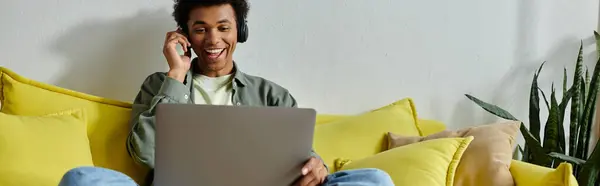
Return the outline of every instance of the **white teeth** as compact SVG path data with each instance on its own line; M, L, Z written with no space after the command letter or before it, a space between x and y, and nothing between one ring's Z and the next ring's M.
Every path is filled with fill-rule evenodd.
M224 49L205 49L205 51L211 54L217 54L221 53Z

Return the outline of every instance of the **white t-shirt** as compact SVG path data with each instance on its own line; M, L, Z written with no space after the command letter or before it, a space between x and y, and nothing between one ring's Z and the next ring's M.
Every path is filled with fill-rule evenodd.
M232 74L218 77L210 77L203 75L197 74L193 76L193 83L194 103L197 104L222 105L232 105Z

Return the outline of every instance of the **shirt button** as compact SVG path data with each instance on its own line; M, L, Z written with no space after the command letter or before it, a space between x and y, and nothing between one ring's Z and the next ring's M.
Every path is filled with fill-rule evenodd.
M189 97L186 93L184 96L185 99L188 99Z

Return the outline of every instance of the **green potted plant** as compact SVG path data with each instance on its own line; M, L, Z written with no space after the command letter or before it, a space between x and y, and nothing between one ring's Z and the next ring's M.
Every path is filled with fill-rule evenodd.
M518 146L523 161L542 166L554 168L558 165L557 161L565 161L571 163L574 168L574 174L580 185L589 186L597 184L600 171L600 143L596 143L591 153L588 152L591 138L593 120L596 108L597 97L600 86L600 59L596 64L591 76L586 68L584 73L583 57L582 53L583 43L579 49L572 86L567 87L567 71L565 67L563 81L563 94L559 103L553 83L549 101L545 93L538 86L538 77L541 72L544 62L540 65L539 69L534 73L530 91L529 112L529 128L522 123L520 130L525 140L525 148ZM501 118L520 121L507 111L495 105L487 103L467 93L467 97L485 110ZM540 136L541 123L540 118L540 98L542 98L548 110L548 117L545 123L543 140ZM564 125L565 111L569 102L571 103L570 111L569 134L565 133ZM600 35L594 31L599 55L600 55Z

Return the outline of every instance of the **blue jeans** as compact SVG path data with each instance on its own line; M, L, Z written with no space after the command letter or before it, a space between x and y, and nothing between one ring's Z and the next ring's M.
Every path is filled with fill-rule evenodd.
M122 173L108 169L96 167L78 167L67 172L63 177L58 186L134 186L138 185L128 176ZM387 173L378 169L358 169L356 170L340 171L327 176L323 186L393 186L394 184Z

